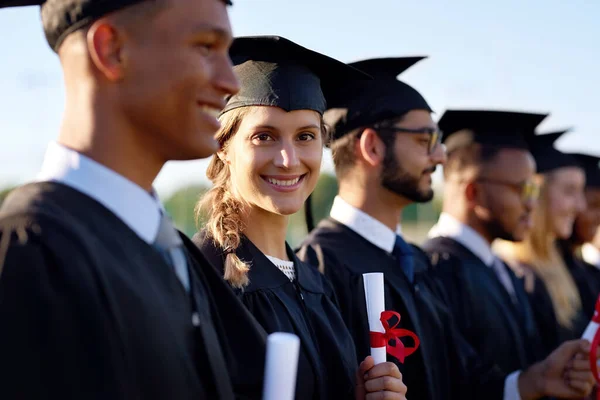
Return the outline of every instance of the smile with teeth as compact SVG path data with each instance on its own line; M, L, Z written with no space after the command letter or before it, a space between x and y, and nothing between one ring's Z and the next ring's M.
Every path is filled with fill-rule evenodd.
M203 112L217 119L221 111L221 109L208 105L201 105L200 108Z
M264 178L270 183L279 186L292 186L298 183L302 177L303 176L299 176L299 177L289 180L280 180L267 177Z

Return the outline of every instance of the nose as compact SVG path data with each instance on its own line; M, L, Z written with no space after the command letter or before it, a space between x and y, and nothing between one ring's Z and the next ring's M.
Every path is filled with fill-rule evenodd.
M582 193L578 198L577 208L577 212L580 213L586 210L587 206L587 202L584 194Z
M229 95L233 95L239 92L240 88L240 84L233 70L233 66L231 60L229 56L224 56L219 64L215 66L214 80L214 84L225 96Z
M533 211L537 204L538 200L536 197L530 196L525 200L524 205L526 211L531 212Z
M447 160L447 153L445 144L441 143L438 143L431 154L430 158L434 165L440 165L444 166Z
M295 148L294 144L287 140L283 140L274 161L275 166L281 168L287 169L291 169L299 165L299 160L296 148Z

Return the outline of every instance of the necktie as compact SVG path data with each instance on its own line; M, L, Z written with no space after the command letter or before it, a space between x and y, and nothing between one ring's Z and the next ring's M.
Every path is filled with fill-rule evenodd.
M396 236L395 244L393 249L392 254L398 261L403 272L411 284L414 280L414 262L413 251L410 245L403 240L401 236L397 235Z
M494 257L494 260L492 264L492 267L496 275L503 286L511 297L512 301L516 304L517 300L514 286L506 266L502 260L498 257Z
M188 269L186 257L183 248L183 243L172 223L169 217L165 213L161 213L161 219L157 235L153 245L163 257L169 266L171 266L181 282L188 293L190 288Z

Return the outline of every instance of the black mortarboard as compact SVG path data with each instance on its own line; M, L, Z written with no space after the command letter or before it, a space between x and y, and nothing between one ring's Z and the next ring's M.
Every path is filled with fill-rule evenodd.
M595 188L600 188L600 157L598 156L588 154L574 153L576 154L569 154L574 157L584 169L586 177L586 187Z
M409 85L397 79L397 76L425 57L401 57L399 58L388 58L370 59L348 64L374 77L373 81L354 82L341 88L331 97L325 117L325 121L333 130L333 140L337 139L359 127L365 127L381 121L400 117L410 111L420 109L432 112L431 108L421 94Z
M508 148L518 148L527 149L529 145L527 137L534 135L535 129L548 115L540 114L506 111L474 110L447 110L438 122L439 129L444 132L444 142L449 152L457 148L472 143Z
M250 106L275 106L287 111L308 109L323 113L332 92L354 80L372 79L367 75L339 61L301 46L287 39L277 36L252 36L235 38L230 51L230 55L234 65L234 70L241 86L240 91L227 99L227 104L222 113L241 107Z
M42 10L42 22L45 35L50 47L56 52L65 38L71 33L91 23L95 20L110 13L147 0L0 0L0 8L9 7L16 7L36 5L41 6ZM227 4L231 4L229 0L224 0Z
M544 173L558 168L574 166L581 166L575 157L569 154L562 152L554 147L556 140L566 133L568 132L568 130L531 136L529 138L531 152L535 159L538 173Z

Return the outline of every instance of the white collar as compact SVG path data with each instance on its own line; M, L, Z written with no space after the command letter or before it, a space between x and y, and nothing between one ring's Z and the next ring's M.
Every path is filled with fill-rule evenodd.
M585 243L582 247L581 251L583 260L588 263L599 269L600 269L600 250L590 243Z
M486 240L476 231L447 213L441 213L437 224L429 231L428 235L430 238L439 237L446 237L454 239L469 250L488 266L492 266L495 258L490 246Z
M330 217L343 224L354 231L368 241L376 246L389 253L393 251L397 235L401 234L401 226L398 225L396 233L376 219L348 203L339 196L336 196L333 203L330 213Z
M152 244L158 232L161 215L161 206L155 193L151 194L119 174L91 159L73 150L67 148L55 142L51 142L47 149L41 170L37 177L36 181L55 181L71 187L94 199L110 210L146 242Z

